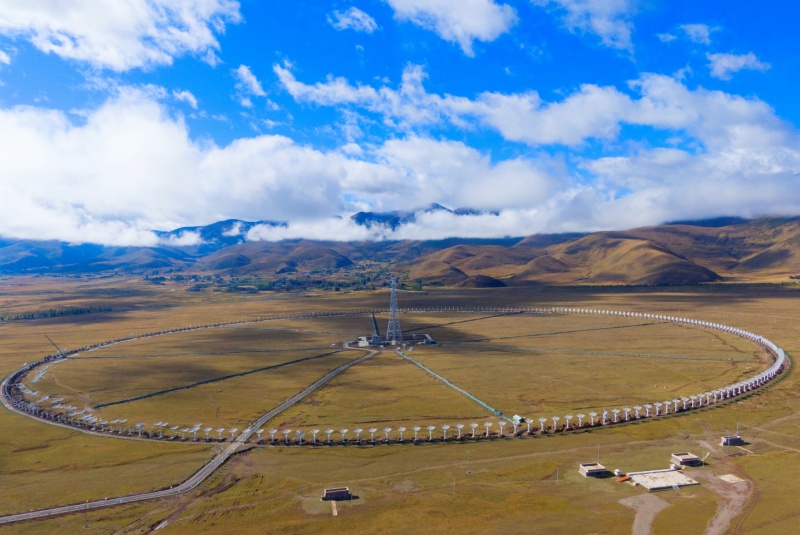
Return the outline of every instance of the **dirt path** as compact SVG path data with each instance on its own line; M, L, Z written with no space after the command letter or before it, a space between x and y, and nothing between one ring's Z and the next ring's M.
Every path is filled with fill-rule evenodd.
M712 434L706 429L707 441L700 441L699 444L713 454L720 457L715 471L717 475L709 471L696 470L686 474L703 482L706 488L718 495L721 499L718 504L716 514L709 522L706 528L705 535L721 535L725 533L736 518L744 515L740 522L744 520L757 501L759 493L753 481L744 479L740 482L730 483L716 477L727 470L734 471L736 466L724 457L722 448L714 444ZM742 478L747 477L741 474L737 474Z
M651 535L653 522L657 514L669 507L671 504L659 497L653 494L644 494L619 500L619 503L634 510L636 514L632 528L632 535Z
M84 392L65 384L61 382L57 374L53 372L52 376L55 383L59 386L68 390L73 393L77 395L79 399L83 402L85 408L90 405L90 401L91 397L87 392Z
M733 520L743 512L753 492L753 486L752 482L745 480L735 483L729 483L720 479L712 473L699 471L693 471L689 476L697 479L701 479L705 482L704 486L722 498L719 502L715 516L710 520L706 528L705 535L722 535L727 532Z

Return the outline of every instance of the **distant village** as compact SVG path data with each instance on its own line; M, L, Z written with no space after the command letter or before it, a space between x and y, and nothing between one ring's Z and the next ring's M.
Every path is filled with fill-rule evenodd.
M211 275L195 274L187 275L175 273L175 269L155 270L144 276L144 280L156 285L175 283L184 285L189 292L220 291L252 293L267 292L290 292L314 290L327 292L375 290L389 286L389 271L385 266L376 264L348 266L336 269L329 269L298 272L276 272L273 277L257 274L250 276L223 275L217 274ZM419 291L423 289L422 281L409 279L407 273L398 277L398 289ZM427 286L441 286L441 283L432 283Z

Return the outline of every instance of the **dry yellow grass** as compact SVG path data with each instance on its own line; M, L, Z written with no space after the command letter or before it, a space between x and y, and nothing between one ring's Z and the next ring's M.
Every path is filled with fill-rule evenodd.
M692 414L585 433L486 442L480 444L317 448L264 448L236 457L198 491L182 499L87 514L91 531L131 533L170 520L163 533L291 531L305 533L344 529L355 533L383 531L431 532L498 531L513 533L559 532L616 533L629 531L634 512L616 502L642 491L609 480L589 481L577 475L576 463L596 459L598 443L605 466L627 470L665 467L670 451L687 450L705 454L700 441L713 442L740 424L752 452L728 458L725 451L715 450L706 469L711 474L735 473L754 482L756 492L733 525L754 533L788 533L797 523L792 500L800 490L786 468L800 460L800 402L795 371L779 383L740 402ZM190 470L210 454L210 448L169 444L142 444L83 436L4 413L0 416L0 476L3 490L25 483L25 491L2 496L11 511L61 502L65 495L82 499L152 487ZM793 354L800 354L800 304L796 293L781 289L716 289L710 290L543 290L457 290L401 295L401 306L490 304L534 306L552 304L674 313L741 326L765 334ZM143 294L129 296L131 308L113 314L1 325L0 368L11 371L23 361L50 351L42 332L74 346L156 328L277 313L303 307L315 310L385 306L386 293L345 294L311 298L262 300L266 296L197 295L144 288ZM368 389L374 383L387 384L392 377L377 361L351 369L332 385L324 404L300 406L291 418L319 421L342 404L365 421L413 408L388 387L397 403L368 402L382 393ZM691 329L675 328L676 344L668 327L654 327L652 338L632 336L623 340L651 353L754 356L752 345ZM722 498L705 486L659 494L672 505L656 518L654 533L672 533L684 527L700 534ZM506 388L490 395L515 402L514 389L528 381L512 377L520 361L549 355L500 352L484 348L494 365L476 379L477 371L462 378L480 389L501 379ZM624 328L577 335L512 339L519 347L618 348ZM440 348L412 353L449 378L460 371L454 361L469 358L460 348ZM351 486L362 499L341 506L338 519L317 499L323 487L342 484ZM286 322L278 327L352 333L370 331L367 317L360 328L350 328L346 318L323 320ZM73 532L83 528L83 518L69 517L6 529L23 533ZM505 328L501 319L499 327L477 322L454 324L439 329L463 341ZM425 327L458 319L456 314L425 316L402 315L404 328ZM67 288L76 302L96 302L94 291L111 291L82 282ZM412 365L390 358L399 383L418 374L424 383L431 380ZM701 386L704 368L722 365L717 361L687 361L699 364L686 380ZM38 294L2 295L0 300L47 299L47 291L63 291L53 285ZM748 363L725 363L718 380L741 373ZM651 360L637 359L635 369L651 382ZM425 399L447 389L431 381ZM169 400L169 407L198 403L188 400ZM582 355L567 355L572 366L576 370ZM659 385L675 372L660 369ZM459 396L448 391L442 409ZM135 295L139 283L121 283ZM237 365L245 366L249 355L243 352ZM209 343L190 339L189 347ZM648 339L660 346L647 349Z
M294 426L340 429L344 427L351 429L350 438L354 436L352 432L355 428L367 429L373 426L379 429L376 437L383 437L383 428L404 424L410 429L403 435L406 440L413 436L412 426L453 424L471 419L485 419L488 413L461 394L449 388L393 353L387 352L376 356L334 379L330 383L278 417L274 424L279 427ZM400 437L395 430L391 435L394 440ZM423 431L419 438L428 437L428 431ZM362 440L369 437L366 431L361 434ZM437 431L435 436L441 436L441 431Z

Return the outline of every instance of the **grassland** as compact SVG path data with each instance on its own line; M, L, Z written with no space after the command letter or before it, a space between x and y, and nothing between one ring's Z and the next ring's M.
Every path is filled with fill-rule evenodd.
M235 457L201 489L183 498L4 528L9 533L100 532L133 533L168 521L162 533L314 533L346 529L355 532L628 533L635 513L617 501L642 493L612 480L586 480L576 473L577 462L596 460L599 446L601 463L626 470L666 467L670 451L688 450L702 455L710 451L709 466L700 470L714 477L733 472L753 486L729 530L743 533L788 533L796 525L800 484L785 467L795 465L800 457L799 381L792 370L782 381L750 398L685 416L567 435L495 440L476 444L420 444L419 446L337 447L316 449L265 447ZM561 318L513 318L524 322L512 327L510 317L458 323L463 315L403 315L404 326L464 345L414 351L413 356L468 390L477 390L507 411L548 411L572 407L568 398L559 399L554 385L572 383L576 393L600 381L619 386L620 397L647 396L648 390L695 394L709 379L714 387L756 366L754 346L701 330L664 325L541 335L565 330L557 325ZM184 324L226 321L302 308L310 311L385 307L385 292L265 300L263 295L171 293L170 287L140 288L136 282L110 281L100 288L89 283L31 280L29 287L0 287L0 306L12 299L17 310L47 305L48 294L77 305L116 302L112 313L0 325L0 369L12 370L31 357L51 352L43 332L69 347L129 334ZM0 491L7 512L169 485L195 469L211 452L207 446L146 444L90 437L0 413ZM741 326L768 336L792 354L800 354L800 335L794 327L800 319L798 294L781 288L686 290L444 290L427 294L401 294L401 306L560 305L661 311ZM429 415L434 424L460 415L465 400L391 354L357 366L284 415L280 424L367 426L371 422L422 423ZM701 486L658 495L671 505L656 517L654 533L701 533L727 498L701 477ZM348 318L285 321L269 326L281 345L301 351L316 344L329 345L330 333L359 333ZM95 359L95 363L136 361L154 353L200 353L214 331L107 348L105 356L123 355L126 359ZM247 353L258 348L258 330L239 329L230 339L231 369L244 370L261 362L279 362L284 353ZM203 401L168 396L114 407L140 411L143 419L166 408L195 407ZM339 508L339 518L317 499L324 486L349 485L360 498ZM738 424L749 443L747 451L714 448L720 434L731 433ZM99 392L103 375L70 378L70 386ZM221 405L221 417L245 401L235 396L202 406L204 414ZM745 360L678 360L618 355L622 352ZM227 369L223 359L204 358L203 378ZM190 379L179 369L154 379L161 386ZM504 351L489 346L573 350L573 353ZM270 388L255 388L247 396L265 395L264 406L271 406ZM545 370L555 378L540 385L534 370ZM402 392L415 384L416 400ZM481 414L477 405L466 404L463 410ZM186 413L187 423L208 420ZM286 380L301 383L311 372ZM604 351L610 355L585 355L585 351ZM503 340L481 340L503 336L524 336ZM216 383L245 389L244 383ZM410 414L409 420L398 421L396 414ZM628 365L628 375L618 373L620 366Z
M456 419L484 419L490 414L459 393L444 386L437 380L390 352L380 354L330 382L324 387L279 416L275 423L278 427L297 426L340 429L345 427L350 429L376 427L380 429L405 424L410 428L416 425L435 425L454 423ZM413 434L410 430L405 436L407 440Z

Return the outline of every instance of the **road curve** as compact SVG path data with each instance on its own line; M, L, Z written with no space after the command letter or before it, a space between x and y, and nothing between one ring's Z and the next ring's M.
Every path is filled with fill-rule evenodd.
M261 417L238 436L235 440L192 475L180 484L169 488L137 494L56 507L31 511L22 513L0 516L0 525L61 515L74 513L107 507L169 497L184 493L197 487L232 456L262 426L269 420L296 403L347 369L368 359L375 355L378 351L370 351L367 355L347 363L335 369L309 386L304 390ZM5 406L15 412L20 412L11 407Z

